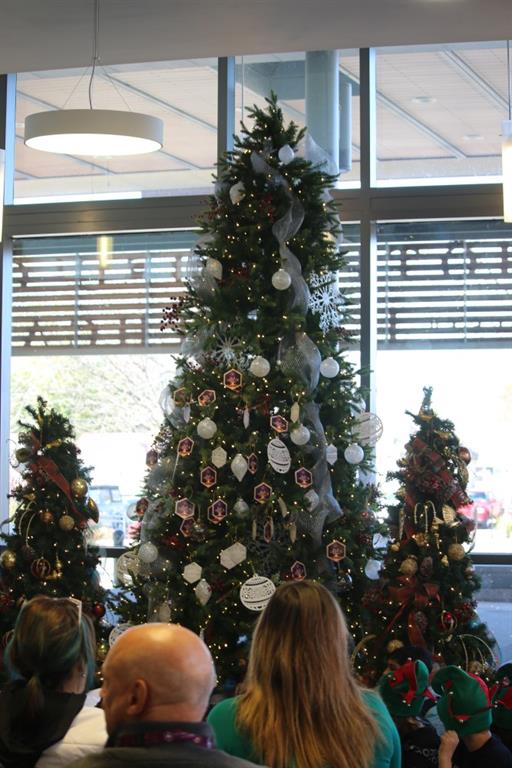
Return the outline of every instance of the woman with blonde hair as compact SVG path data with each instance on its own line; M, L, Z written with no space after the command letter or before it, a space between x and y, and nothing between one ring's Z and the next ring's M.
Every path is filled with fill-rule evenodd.
M19 613L13 633L4 653L4 664L11 681L0 693L0 764L6 768L55 768L66 765L91 751L99 751L107 739L102 710L86 705L86 691L93 683L95 668L95 632L91 620L83 614L81 601L71 598L54 598L39 596L25 603Z
M217 746L231 754L277 768L399 768L401 751L398 734L385 706L377 694L359 687L353 675L347 651L348 633L344 617L334 597L320 584L310 581L284 583L277 589L259 619L254 630L244 691L240 696L222 701L211 710L208 720L215 732Z

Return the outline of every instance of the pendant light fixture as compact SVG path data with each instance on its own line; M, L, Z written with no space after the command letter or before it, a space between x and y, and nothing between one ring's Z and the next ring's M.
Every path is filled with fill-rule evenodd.
M512 223L512 114L511 110L512 104L511 96L512 84L512 78L510 56L510 41L507 39L507 76L508 98L508 119L502 122L502 164L503 186L503 200L504 222Z
M87 156L113 156L145 154L161 149L163 142L163 124L160 119L146 114L128 111L93 109L93 83L96 67L99 60L97 45L99 29L99 0L94 1L94 20L93 53L89 86L89 109L63 109L36 113L28 116L25 121L25 144L31 148L54 153Z

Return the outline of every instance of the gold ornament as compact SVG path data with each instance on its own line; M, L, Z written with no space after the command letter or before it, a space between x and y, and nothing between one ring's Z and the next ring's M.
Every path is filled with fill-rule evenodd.
M74 518L71 515L65 514L59 518L58 523L59 528L64 531L70 531L74 528L75 524Z
M55 568L51 572L46 578L48 580L59 580L62 576L62 563L57 556L55 563Z
M451 543L448 548L448 559L455 561L460 561L464 559L465 555L465 551L463 546L459 543Z
M83 478L77 478L71 481L71 490L73 494L76 498L82 498L86 495L88 491L88 487L87 483Z
M404 646L403 642L397 639L396 639L389 641L386 646L386 650L389 654L400 648Z
M423 547L427 545L428 543L428 538L426 534L424 533L418 533L413 535L413 538L419 547Z
M31 492L24 495L24 499L29 502L31 502L35 501L36 497L36 494L32 492Z
M404 559L400 565L399 570L402 573L407 576L411 576L415 575L418 569L418 564L416 560L412 557L408 557Z
M479 676L481 676L484 671L484 667L482 663L478 661L474 660L469 663L467 671L472 674Z
M445 555L441 557L441 563L443 566L447 566L449 565L449 561L447 556Z
M99 510L97 505L94 499L89 498L87 502L87 507L90 518L97 524L99 520Z
M0 563L3 567L7 569L11 569L15 567L17 559L16 553L12 551L7 549L2 554L0 557Z
M15 457L17 461L21 464L25 463L29 460L32 455L32 451L28 448L24 447L19 447L15 452Z
M102 663L105 659L109 650L109 646L107 642L102 641L97 644L96 651L97 659Z
M447 504L442 506L442 516L445 523L450 524L454 522L456 518L456 512L454 508Z
M393 543L392 545L391 543L390 549L395 552L399 551L400 549L400 544L398 543Z
M43 524L48 525L52 523L54 519L54 517L53 513L49 510L43 510L40 514L40 519Z

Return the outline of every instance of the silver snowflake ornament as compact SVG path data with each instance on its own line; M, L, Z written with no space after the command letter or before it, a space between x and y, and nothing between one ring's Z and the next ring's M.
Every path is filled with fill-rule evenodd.
M338 326L343 322L345 308L344 305L344 299L338 287L337 280L337 276L335 272L325 272L321 273L312 273L308 280L311 295L309 307L312 312L320 316L319 322L321 330L325 333L329 330Z
M210 353L213 360L222 367L229 367L247 368L247 358L242 340L222 328L216 332L214 345Z

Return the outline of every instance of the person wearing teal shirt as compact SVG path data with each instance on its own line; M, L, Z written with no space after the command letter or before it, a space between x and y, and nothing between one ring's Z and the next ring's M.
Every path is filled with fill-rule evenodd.
M208 715L208 722L213 729L218 747L230 754L276 768L401 768L401 746L397 730L380 696L375 692L360 688L355 681L347 654L348 633L343 615L333 596L317 582L302 581L283 584L276 591L257 622L252 641L247 677L242 695L219 702Z

